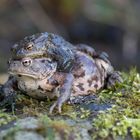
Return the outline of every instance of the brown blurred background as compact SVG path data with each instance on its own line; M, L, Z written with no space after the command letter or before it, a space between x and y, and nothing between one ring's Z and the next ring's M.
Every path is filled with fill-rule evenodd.
M140 0L0 0L0 73L6 73L7 69L7 61L10 56L10 47L17 41L21 39L26 36L31 35L35 33L42 32L51 32L56 33L62 36L72 43L76 44L79 43L85 43L92 46L97 50L102 51L106 51L109 55L111 61L116 68L121 70L126 69L132 66L136 66L140 69L140 65L139 61L140 57L139 47L140 41Z

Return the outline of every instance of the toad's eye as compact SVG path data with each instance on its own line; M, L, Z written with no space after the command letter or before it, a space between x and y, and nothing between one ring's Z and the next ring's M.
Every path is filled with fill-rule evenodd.
M33 44L31 44L33 43L29 44L24 48L27 50L32 50L33 48Z
M26 67L31 65L32 61L31 59L26 58L22 60L22 64Z

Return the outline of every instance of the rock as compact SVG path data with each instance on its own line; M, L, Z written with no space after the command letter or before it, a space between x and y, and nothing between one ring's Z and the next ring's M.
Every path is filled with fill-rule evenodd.
M33 117L26 117L28 118L21 119L17 121L16 126L17 124L20 128L21 129L37 129L39 124L38 120Z
M23 131L19 132L21 131L17 132L16 131L14 138L12 139L17 140L44 140L43 136L40 135L34 132Z
M0 140L22 140L40 140L49 139L50 137L55 140L60 140L64 138L80 140L81 139L91 140L91 137L88 131L93 128L92 127L91 123L85 120L77 121L76 121L69 119L64 119L63 121L59 121L60 117L58 120L57 117L54 121L50 119L50 120L45 119L41 121L40 119L37 119L33 117L26 117L28 118L21 119L16 122L11 128L6 128L8 129L1 132L0 133ZM37 130L41 130L41 134L40 131Z
M87 109L91 111L103 111L108 109L111 108L111 104L98 104L94 103L90 103L88 104L84 104L80 106L83 107L85 109Z

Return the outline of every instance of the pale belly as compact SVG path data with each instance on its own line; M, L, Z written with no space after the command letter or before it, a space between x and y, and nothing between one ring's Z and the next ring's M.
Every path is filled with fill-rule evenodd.
M18 83L18 88L22 91L24 92L31 97L38 99L41 99L52 98L56 95L55 94L53 91L53 87L51 85L47 85L46 82L46 80L38 81L37 81L33 79L24 78L24 80L19 80Z

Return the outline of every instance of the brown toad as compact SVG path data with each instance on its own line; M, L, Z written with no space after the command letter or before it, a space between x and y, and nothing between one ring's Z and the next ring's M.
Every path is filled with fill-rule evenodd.
M105 84L109 84L107 85L113 84L113 86L116 81L120 82L122 80L121 79L118 73L114 71L109 61L105 61L102 57L96 58L93 59L92 57L86 54L76 50L74 58L73 66L70 72L69 73L57 71L58 63L49 58L45 57L39 58L35 58L33 59L29 57L22 58L18 60L11 60L9 66L9 70L10 76L8 81L2 86L1 91L1 98L3 98L3 100L0 104L2 105L9 101L14 96L17 91L22 91L29 95L30 96L39 99L51 98L58 97L57 101L52 105L50 109L51 114L55 107L58 107L58 111L61 112L61 110L62 104L72 97L83 95L95 94L97 91L105 86ZM103 58L107 57L103 55Z

